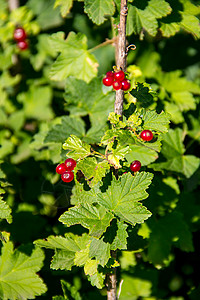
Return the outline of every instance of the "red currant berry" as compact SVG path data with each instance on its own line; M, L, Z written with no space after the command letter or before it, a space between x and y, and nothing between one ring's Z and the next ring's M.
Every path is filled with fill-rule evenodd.
M64 164L65 164L67 171L71 171L74 170L75 166L76 168L76 161L74 159L70 158L66 159Z
M126 79L125 79L121 82L122 84L122 90L126 91L129 90L131 86L129 81Z
M108 77L104 77L103 80L103 84L106 86L111 86L112 85L114 80L113 77L109 76Z
M122 88L122 84L121 81L114 81L113 84L113 88L116 90L118 90Z
M23 51L24 49L25 51L28 47L28 43L25 41L19 41L17 44L18 48Z
M121 70L114 73L114 79L117 81L122 81L125 77L125 73Z
M136 172L140 170L141 166L141 165L140 161L136 160L132 162L130 166L131 171Z
M15 41L20 42L18 41L23 41L25 40L27 36L25 30L23 28L19 27L17 28L16 28L14 32L13 37L15 40Z
M106 74L106 77L112 77L113 78L114 77L114 73L112 71L108 71Z
M66 167L64 163L60 164L56 167L56 172L61 175L62 174L67 171Z
M62 181L67 182L71 182L74 178L74 173L70 171L65 171L67 172L64 172L61 176Z
M153 138L153 133L149 130L143 130L140 135L141 138L145 141L151 141Z

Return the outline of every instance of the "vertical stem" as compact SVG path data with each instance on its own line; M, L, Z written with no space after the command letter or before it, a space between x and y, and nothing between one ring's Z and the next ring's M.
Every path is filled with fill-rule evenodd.
M117 298L117 287L116 272L116 268L113 268L112 273L107 274L107 300L116 300ZM116 251L111 251L111 256L116 259Z
M121 68L125 73L126 69L126 22L128 9L127 6L127 0L121 0L120 19L120 23L118 29L118 38L116 46L116 63L117 67ZM118 90L117 92L116 90L116 97L114 111L118 114L122 116L123 109L123 105L124 93L122 90Z
M19 0L8 0L8 7L10 12L11 12L19 7ZM19 59L17 55L15 53L14 55L13 53L12 58L13 65L18 66L14 69L20 69Z
M118 29L118 35L116 45L116 51L115 55L116 59L116 66L121 69L125 72L126 70L126 21L128 9L127 6L127 0L121 0L120 19L120 23ZM108 274L107 275L107 300L116 300L117 298L117 283L116 272L116 268L113 268L112 273ZM116 98L114 108L114 112L122 116L123 109L123 105L124 93L122 90L118 90L117 92L116 90ZM116 251L111 251L111 255L115 260L116 258Z
M19 0L8 0L8 4L9 8L10 11L14 10L19 7Z

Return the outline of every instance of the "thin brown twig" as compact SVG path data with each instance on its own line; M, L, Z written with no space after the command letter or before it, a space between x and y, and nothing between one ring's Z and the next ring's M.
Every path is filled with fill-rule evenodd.
M8 6L10 11L12 11L19 7L19 0L8 0Z
M89 48L89 52L92 52L100 48L110 44L114 44L115 45L117 38L118 37L113 37L112 39L108 39L104 42L90 49Z
M125 73L126 69L126 22L128 9L127 6L127 0L121 0L120 19L120 23L118 27L118 39L116 47L116 65L120 67ZM121 90L116 91L116 97L114 111L121 116L122 116L123 108L124 92L120 89Z

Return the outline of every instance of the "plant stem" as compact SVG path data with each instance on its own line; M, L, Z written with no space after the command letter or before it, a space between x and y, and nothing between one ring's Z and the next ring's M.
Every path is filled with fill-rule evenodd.
M113 268L112 273L107 274L107 300L116 300L117 298L117 287L116 272L116 268ZM116 251L111 251L111 255L115 260L116 258Z
M19 7L19 0L8 0L8 4L9 8L10 11L14 10Z
M121 0L120 19L120 23L118 29L118 39L116 45L116 63L117 67L121 69L125 72L126 70L126 26L127 10L128 12L127 5L127 0ZM122 90L118 90L117 92L116 90L116 97L114 111L118 114L122 116L123 109L123 105L124 93Z
M118 29L118 34L116 44L116 53L115 55L116 59L116 66L125 72L126 70L126 26L127 10L128 12L127 5L127 0L121 0L120 19L120 23ZM116 272L116 268L113 268L112 273L108 274L107 275L107 299L110 300L116 300L117 298L117 283ZM122 90L118 90L117 92L116 90L116 98L114 108L114 112L118 114L122 117L123 107L124 93ZM116 259L116 251L111 251L111 257L115 259Z
M113 39L108 39L104 42L90 49L89 48L89 52L92 52L102 47L106 46L110 44L115 44L116 42L116 37L111 38Z
M8 0L8 7L10 12L11 12L19 7L19 0ZM18 73L18 72L20 69L19 56L18 58L17 54L13 54L12 57L12 61L13 65L15 65L16 72L15 70L14 74Z

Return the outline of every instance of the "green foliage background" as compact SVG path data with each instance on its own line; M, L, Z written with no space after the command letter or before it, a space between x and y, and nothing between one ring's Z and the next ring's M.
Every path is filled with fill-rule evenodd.
M8 1L0 0L0 180L1 184L0 215L1 246L0 267L0 299L106 299L106 291L103 287L104 273L94 273L97 261L88 258L89 254L99 260L103 267L110 258L105 243L92 237L88 240L87 230L98 236L99 232L94 232L90 223L74 221L75 226L65 227L61 222L70 226L65 219L70 212L75 215L77 202L86 196L81 186L63 183L55 172L56 165L64 160L67 154L61 147L70 135L75 135L84 143L96 145L109 127L107 119L114 106L114 92L102 86L102 76L114 66L115 49L111 42L99 47L107 38L114 39L119 18L120 0L86 0L82 1L64 0L38 0L20 1L19 9L9 12ZM178 0L128 0L127 37L129 44L135 44L137 49L128 53L128 70L133 90L126 96L125 113L133 107L157 110L157 114L144 111L144 126L163 134L162 148L158 158L159 142L154 144L154 148L148 149L138 144L130 145L131 152L125 156L129 164L134 158L142 161L143 171L154 173L154 179L148 190L149 197L143 202L152 215L145 223L132 226L119 222L113 226L118 228L117 237L112 244L113 249L119 248L127 250L118 252L118 284L122 281L120 300L148 299L193 300L200 298L199 273L199 249L200 214L199 191L200 176L199 161L200 123L199 101L200 89L199 47L200 29L199 23L200 1ZM29 49L21 53L13 40L13 30L19 24L24 27L28 35ZM99 230L106 228L112 217L94 209L92 218L94 223L100 218ZM83 214L89 210L96 190L92 187L90 198L91 202L81 207ZM163 110L170 115L170 128L167 133ZM98 198L98 202L110 205L109 195ZM112 183L109 189L121 191L118 183ZM120 158L122 154L118 148L113 159ZM86 159L87 165L95 164L93 159ZM128 173L122 180L132 181ZM82 173L89 171L79 164ZM100 289L92 286L86 277ZM105 144L110 135L101 141ZM71 205L75 206L63 214ZM90 250L85 248L91 242ZM135 116L134 123L140 118ZM87 256L87 265L83 263Z

